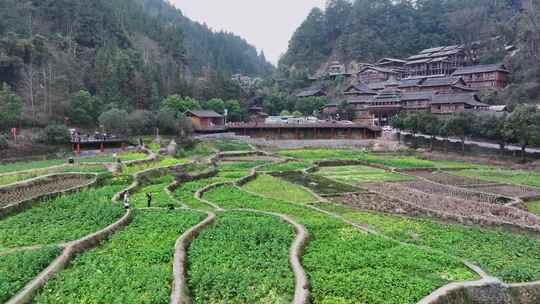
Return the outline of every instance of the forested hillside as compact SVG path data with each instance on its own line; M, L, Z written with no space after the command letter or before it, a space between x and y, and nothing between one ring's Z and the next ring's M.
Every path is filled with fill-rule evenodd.
M288 52L280 59L280 71L285 78L296 79L315 73L324 63L335 60L345 63L356 62L373 62L384 57L405 58L423 49L439 46L480 42L485 43L487 51L482 58L483 64L504 60L513 73L512 85L497 98L506 100L523 101L537 101L540 95L540 70L538 66L540 55L540 1L536 0L354 0L329 0L325 10L315 8L295 33L290 41ZM503 58L505 45L514 45L519 51L512 57Z
M22 100L22 123L26 125L40 125L79 115L76 97L81 90L88 91L92 98L92 110L89 119L96 121L99 114L111 108L119 108L129 112L135 110L156 110L165 97L175 94L205 99L216 97L227 98L238 98L240 89L230 81L230 73L240 73L255 76L266 76L272 71L272 67L256 49L241 38L227 33L215 33L205 26L192 21L163 0L1 0L0 5L0 83L6 83ZM1 108L18 109L14 106L5 104ZM4 94L10 94L7 89L3 88Z

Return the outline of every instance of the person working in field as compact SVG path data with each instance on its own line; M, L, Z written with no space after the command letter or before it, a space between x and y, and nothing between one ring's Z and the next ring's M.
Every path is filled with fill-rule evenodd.
M152 198L153 200L152 193L148 192L149 193L146 193L147 202L148 204L148 208L151 208Z
M130 208L129 201L129 193L126 191L123 196L123 201L124 207L126 210Z

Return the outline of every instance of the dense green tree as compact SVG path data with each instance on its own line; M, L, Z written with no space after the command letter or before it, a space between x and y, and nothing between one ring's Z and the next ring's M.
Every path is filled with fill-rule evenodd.
M225 107L225 102L221 99L217 98L213 98L203 103L203 108L210 110L212 110L223 115Z
M228 118L227 116L228 121L232 121L237 122L241 121L245 118L247 117L247 110L243 109L239 101L235 100L228 100L226 101L225 102L225 108L227 109L228 113Z
M124 135L128 133L129 129L127 117L128 117L128 113L124 110L120 110L115 108L102 113L99 117L99 123L104 127L107 132L120 134Z
M454 136L459 138L461 142L462 146L462 153L465 153L465 141L467 137L473 134L474 115L467 113L457 113L453 114L446 119L444 126L445 132L450 136Z
M202 108L200 102L190 97L183 98L178 95L171 95L166 98L162 101L161 108L168 108L174 110L178 113L183 113L189 110L197 110Z
M305 98L297 99L296 102L295 106L295 110L300 112L307 116L313 115L315 114L316 115L320 112L321 108L328 104L328 98L324 97L308 97L310 98Z
M137 110L127 115L127 122L129 129L132 134L139 135L144 135L153 134L154 128L157 126L156 121L156 117L154 113L146 110Z
M511 113L505 122L504 131L505 136L513 143L518 144L521 148L522 160L525 160L526 154L526 148L531 144L536 143L540 144L540 116L537 112L535 107L520 105Z
M69 130L66 126L62 125L53 124L48 126L43 130L38 138L40 142L47 144L53 145L57 145L66 144L70 142L70 134Z
M88 91L81 90L75 95L71 99L71 103L67 115L71 122L76 125L85 126L96 125L97 119L99 116L101 108L101 104L100 100L96 97L91 95Z

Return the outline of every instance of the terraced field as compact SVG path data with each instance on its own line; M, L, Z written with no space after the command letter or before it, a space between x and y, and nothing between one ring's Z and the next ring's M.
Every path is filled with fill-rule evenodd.
M480 192L477 187L501 186L501 182L483 176L494 169L463 163L419 159L413 155L391 154L374 154L352 150L304 150L280 151L278 155L235 152L252 150L251 146L241 142L224 140L203 144L210 149L234 153L216 154L212 164L206 152L191 158L164 157L141 164L128 165L113 175L100 166L77 166L82 170L99 174L99 182L90 189L51 198L0 220L0 302L7 302L26 286L32 303L213 303L250 304L254 303L337 304L411 304L420 302L439 288L452 288L449 284L495 277L507 283L540 281L540 234L539 201L527 203L529 212L505 205L498 195ZM535 191L535 172L513 172L509 185ZM68 253L68 260L42 285L31 281L54 260ZM111 200L130 186L130 210L124 210L122 204ZM19 173L13 165L15 180L38 176L35 171ZM394 169L426 169L401 174ZM322 166L312 174L304 170L318 164ZM153 196L151 208L147 206L146 193ZM47 168L46 162L25 166ZM83 247L72 255L74 243ZM196 161L180 170L176 166Z

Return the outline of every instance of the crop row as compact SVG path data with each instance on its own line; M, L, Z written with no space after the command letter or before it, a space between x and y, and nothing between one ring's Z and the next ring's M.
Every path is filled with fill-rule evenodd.
M540 279L540 241L527 235L507 232L499 229L491 230L454 224L447 224L439 223L428 220L394 216L370 212L360 211L353 208L338 205L321 203L316 206L329 211L335 213L355 222L365 224L390 237L401 241L429 247L466 259L477 264L487 272L508 282L526 282Z
M39 250L15 252L7 255L0 255L0 302L4 303L12 297L39 273L49 265L60 253L60 249L56 247L47 247Z
M338 220L301 206L278 200L251 195L235 187L225 186L211 190L204 195L206 199L225 208L247 208L286 214L304 225L310 233L310 241L302 260L311 284L311 302L316 304L321 303L412 303L419 300L437 288L451 281L473 279L474 275L459 261L443 254L430 253L376 236L364 233Z
M373 164L383 165L383 166L403 169L416 168L474 168L478 166L461 162L445 161L436 161L421 159L417 157L397 154L374 154L348 149L305 149L303 150L285 150L280 152L281 155L301 159L308 161L333 160L353 160L364 161Z
M249 182L243 187L248 191L259 194L263 196L270 197L280 200L284 200L302 204L311 203L318 200L310 193L301 187L297 185L269 175L261 174L254 180Z
M316 174L338 181L346 183L354 183L352 184L368 182L388 182L409 181L413 178L400 174L386 171L382 169L364 166L342 166L338 167L322 167Z
M44 201L35 207L19 214L0 220L0 249L23 246L55 244L61 242L74 240L104 228L122 216L123 212L121 204L111 204L111 198L128 184L126 179L118 178L112 181L110 185L95 189L90 189L80 192L65 195Z
M294 278L288 262L288 250L294 239L294 229L285 222L271 216L242 212L229 212L219 214L216 223L212 226L205 229L191 244L188 255L188 283L194 303L291 303L294 290Z
M171 291L172 269L172 261L176 239L185 231L205 217L201 214L187 211L136 211L132 223L122 230L114 234L109 240L97 248L82 254L74 260L70 266L48 282L32 303L168 303Z

